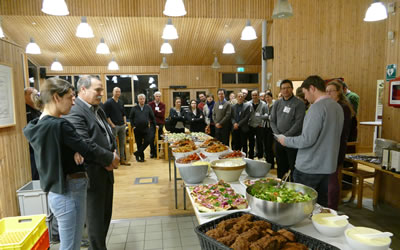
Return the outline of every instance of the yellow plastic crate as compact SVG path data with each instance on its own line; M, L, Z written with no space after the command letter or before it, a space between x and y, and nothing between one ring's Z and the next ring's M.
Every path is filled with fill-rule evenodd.
M14 217L10 217L4 218L0 220L0 249L15 250L27 250L31 249L40 238L47 229L46 222L46 215L37 215Z

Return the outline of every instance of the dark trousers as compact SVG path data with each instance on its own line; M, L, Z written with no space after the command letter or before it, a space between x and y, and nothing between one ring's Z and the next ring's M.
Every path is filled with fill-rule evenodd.
M254 159L255 154L254 153L254 149L256 144L257 149L256 154L256 155L259 159L263 158L263 154L264 150L263 151L264 132L264 128L262 127L250 127L249 134L249 157L250 159Z
M341 172L342 167L337 167L336 172L331 174L329 178L328 193L328 207L335 210L338 210L338 208L340 197L339 198L340 192L340 187L338 179L338 174L340 170Z
M138 151L140 156L141 155L144 160L144 152L148 145L150 144L151 140L150 132L150 128L144 128L138 129L140 128L135 128L134 130L136 145L137 143L137 153ZM153 142L154 140L154 135L153 137Z
M281 145L279 142L275 141L276 163L277 161L277 174L278 178L282 178L287 171L288 173L289 169L290 169L292 173L293 174L297 153L297 149L291 148L286 147Z
M328 205L328 187L330 174L310 174L304 173L296 169L295 169L293 174L294 182L302 184L308 186L316 190L318 194L318 196L317 203L321 205L322 206L327 207Z
M223 127L221 128L215 128L215 135L216 139L220 141L224 144L228 146L230 146L229 145L230 127L227 125L223 125Z
M273 133L271 128L265 128L264 131L264 154L267 162L271 164L271 168L274 168L275 161L275 157L273 149L274 140Z
M29 149L30 153L31 169L32 180L38 180L40 179L36 164L35 159L33 147L32 149L30 145Z
M87 219L88 233L90 245L89 250L106 250L106 238L110 223L112 215L113 191L113 184L107 180L101 185L97 185L95 190L87 190Z
M215 124L210 124L210 136L215 137L216 137L216 132L215 131L216 129Z
M231 141L232 149L235 150L240 150L246 154L247 157L248 147L247 141L248 139L248 133L246 133L242 131L239 129L235 130L232 130L232 143Z
M150 147L151 149L150 154L154 156L157 156L158 152L156 152L156 145L154 141L155 139L155 129L152 125L151 130L153 130L149 133L152 135L150 139ZM164 125L162 124L157 124L159 127L158 136L158 140L162 140L163 128Z

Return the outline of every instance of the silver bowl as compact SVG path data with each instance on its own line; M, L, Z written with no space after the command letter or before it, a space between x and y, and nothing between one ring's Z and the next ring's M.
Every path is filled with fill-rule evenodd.
M252 196L249 192L252 187L253 186L249 186L246 190L246 197L250 206L252 211L257 215L265 218L269 220L278 224L286 226L293 225L297 223L302 221L309 216L312 212L318 196L317 192L312 188L301 184L295 183L287 182L285 187L310 195L312 200L306 202L290 203L282 203L263 200Z
M186 184L195 184L200 183L204 180L207 175L208 171L208 165L192 165L188 166L178 167L180 174L182 178Z
M246 170L247 174L251 177L256 177L254 178L261 177L265 177L268 172L270 171L271 165L271 164L264 161L248 159L249 158L244 158L244 160L246 163Z

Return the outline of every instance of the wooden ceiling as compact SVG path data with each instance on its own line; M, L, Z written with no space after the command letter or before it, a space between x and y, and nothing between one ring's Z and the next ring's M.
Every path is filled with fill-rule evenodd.
M168 18L162 14L165 0L66 0L70 12L70 16L51 16L40 12L42 0L0 0L0 14L2 18L2 25L6 38L24 47L28 44L29 38L33 37L42 50L42 55L28 55L33 61L42 66L49 66L56 56L64 66L105 66L111 59L112 55L100 55L95 53L97 45L102 36L105 40L120 66L137 65L149 66L160 65L163 55L159 53L162 42L161 35ZM188 14L184 17L172 18L173 23L178 31L179 39L169 41L175 53L166 56L169 65L210 65L213 61L215 52L221 65L232 65L239 64L256 65L261 64L261 24L263 19L270 21L274 0L183 0ZM74 35L82 15L87 16L88 22L94 32L95 38L87 39L79 38ZM250 19L259 39L251 41L240 41L240 36L247 19ZM236 49L236 54L230 55L223 55L222 50L227 38L231 39Z

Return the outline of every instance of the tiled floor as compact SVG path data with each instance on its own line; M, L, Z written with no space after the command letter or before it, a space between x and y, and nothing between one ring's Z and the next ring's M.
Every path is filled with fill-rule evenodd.
M127 220L118 220L112 221L107 237L107 250L147 250L153 249L176 250L184 250L188 249L193 250L201 249L198 238L193 230L198 224L195 216L160 216L156 217L151 217ZM49 249L54 250L58 249L58 245L54 245Z

